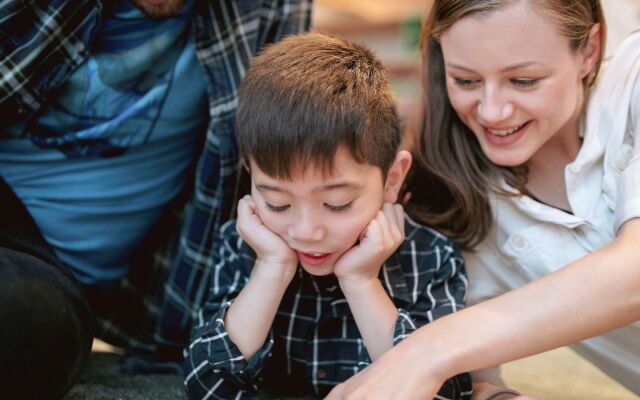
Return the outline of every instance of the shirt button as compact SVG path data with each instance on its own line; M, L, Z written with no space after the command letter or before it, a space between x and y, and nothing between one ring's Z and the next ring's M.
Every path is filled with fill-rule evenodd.
M620 152L616 157L613 163L613 167L620 171L624 170L629 164L633 156L633 148L627 144L624 144Z
M17 111L19 115L26 115L28 112L27 108L23 106L18 106L18 107Z
M525 247L526 243L525 239L520 236L513 236L511 240L514 248L518 250L522 250Z
M322 379L326 378L327 374L325 370L322 369L318 369L316 373L316 376L318 379Z
M574 173L576 173L580 172L581 168L581 166L576 164L572 164L570 167L570 171Z

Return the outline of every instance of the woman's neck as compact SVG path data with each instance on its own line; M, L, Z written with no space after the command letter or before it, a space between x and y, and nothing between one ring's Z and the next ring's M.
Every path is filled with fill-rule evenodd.
M582 145L582 141L579 135L579 115L576 115L569 123L540 149L528 162L527 190L540 200L554 207L566 210L571 210L567 194L564 169L567 165L575 160Z

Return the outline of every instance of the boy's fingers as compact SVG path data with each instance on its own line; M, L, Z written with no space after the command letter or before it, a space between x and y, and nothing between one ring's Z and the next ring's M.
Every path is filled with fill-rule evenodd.
M401 237L404 238L405 226L405 215L403 206L399 204L395 204L394 206L395 216L396 214L398 224L397 225L400 232Z
M388 210L387 204L383 205L383 210L379 211L377 215L375 220L379 222L381 233L381 238L385 243L393 239L393 235L391 231L392 227L392 223L390 220L390 216Z
M384 203L383 208L384 212L389 222L389 228L390 240L393 240L394 243L401 239L404 234L404 215L402 206L398 204Z

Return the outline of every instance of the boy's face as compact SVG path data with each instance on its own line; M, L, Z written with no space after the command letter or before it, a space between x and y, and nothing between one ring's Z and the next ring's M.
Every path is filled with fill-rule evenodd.
M385 201L395 202L397 193L392 190L386 190L380 167L357 163L346 148L341 147L336 153L334 160L334 172L330 175L324 175L322 169L310 165L304 173L292 171L292 180L272 178L259 169L254 162L250 161L252 184L252 196L256 204L258 214L266 227L280 236L298 255L302 267L310 274L319 276L331 274L336 260L356 243L367 226Z

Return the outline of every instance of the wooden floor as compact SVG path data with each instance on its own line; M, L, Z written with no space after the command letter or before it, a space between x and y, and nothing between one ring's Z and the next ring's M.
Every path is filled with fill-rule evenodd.
M636 400L640 398L613 380L568 348L562 348L503 365L503 377L509 386L525 394L532 396L537 400Z

